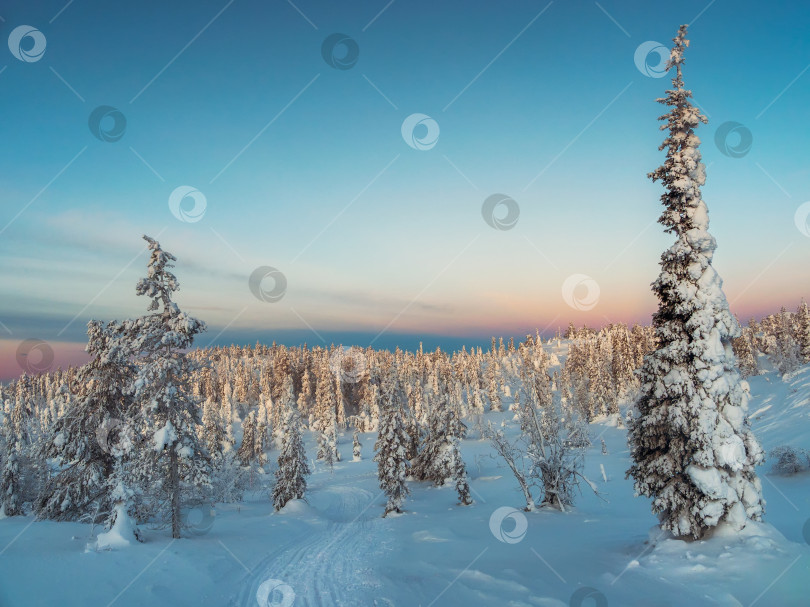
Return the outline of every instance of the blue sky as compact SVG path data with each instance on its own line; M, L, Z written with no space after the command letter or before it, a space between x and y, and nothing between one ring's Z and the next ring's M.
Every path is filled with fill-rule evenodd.
M139 235L149 233L178 257L179 303L211 325L202 342L305 341L392 345L481 343L490 334L509 336L583 322L647 321L656 304L648 288L669 238L657 226L660 187L644 178L661 160L658 98L670 79L647 77L634 64L635 49L648 40L669 45L680 23L691 23L685 80L711 121L699 130L708 176L704 193L719 246L715 261L734 311L745 317L796 303L806 293L809 240L795 225L794 213L810 197L806 123L810 81L810 21L807 7L741 2L511 2L503 6L479 2L256 2L70 2L4 3L0 28L6 40L21 24L38 29L48 43L39 61L20 62L4 44L0 56L5 145L0 148L0 241L4 369L14 368L14 344L34 337L55 344L82 341L86 320L140 315L146 306L133 292L147 260ZM287 277L287 291L278 303L261 302L250 293L248 276L258 266L275 266ZM520 219L511 230L495 230L482 219L481 204L496 192L511 196L520 208ZM415 112L427 115L439 126L438 141L428 150L412 149L400 134L403 121ZM170 212L168 197L181 185L196 188L205 198L205 213L199 221L184 224ZM322 42L335 32L354 39L360 55L351 69L334 69L322 57ZM124 135L113 143L94 138L87 119L102 104L117 109L126 121ZM736 121L753 136L751 150L738 159L722 154L714 141L718 126ZM560 289L569 275L583 274L599 285L598 302L587 310L568 305Z

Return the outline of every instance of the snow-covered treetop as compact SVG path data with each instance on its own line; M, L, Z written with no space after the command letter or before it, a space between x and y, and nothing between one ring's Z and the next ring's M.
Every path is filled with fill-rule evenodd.
M147 265L147 276L139 280L136 286L136 294L148 296L151 300L147 309L156 313L124 322L121 330L128 335L133 352L154 352L161 348L181 350L191 347L195 335L207 329L205 323L182 312L172 298L172 292L179 290L179 281L168 269L174 266L175 256L163 250L157 241L144 235L152 254Z
M148 263L147 277L140 279L136 286L136 295L145 295L152 300L147 310L158 310L162 302L164 313L174 315L179 311L176 305L171 300L171 293L179 289L179 283L174 275L167 269L175 266L172 262L176 261L176 257L161 249L159 242L144 234L143 239L148 242L148 247L151 251L151 257Z
M667 191L661 198L665 209L659 220L668 232L684 234L695 228L704 231L708 229L708 214L701 198L700 188L705 182L705 170L699 150L700 140L694 132L695 127L708 121L690 101L692 92L684 88L682 70L684 50L690 45L686 37L688 25L682 25L674 39L667 67L677 69L672 81L672 89L666 91L667 96L656 101L672 108L668 113L658 118L665 123L659 127L669 133L658 149L668 149L664 164L648 175L653 181L661 180ZM700 237L690 245L710 256L715 246L713 239Z

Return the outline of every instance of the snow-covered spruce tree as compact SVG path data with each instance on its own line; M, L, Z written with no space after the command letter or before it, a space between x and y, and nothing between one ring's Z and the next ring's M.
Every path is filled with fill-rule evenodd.
M471 505L473 502L470 492L470 488L467 479L466 466L458 448L458 439L454 437L453 441L450 460L452 464L453 478L459 501L459 505Z
M204 443L207 451L212 459L217 460L223 456L223 446L225 439L225 432L222 426L221 418L215 403L210 400L206 400L203 405L203 409L202 424L203 424L202 437Z
M121 324L115 321L105 324L90 320L87 331L88 343L86 350L93 358L79 370L75 384L78 393L71 398L70 408L52 424L38 454L39 458L56 460L58 471L48 482L37 504L38 517L59 520L73 520L90 511L109 512L112 506L111 495L120 483L126 486L126 479L121 479L131 446L125 422L132 415L132 396L126 393L133 380L135 371ZM112 512L107 524L112 524L114 516ZM93 502L98 508L90 508Z
M338 425L336 411L331 409L331 419L328 419L324 429L324 438L325 454L323 460L332 470L335 463L340 461L340 454L338 450Z
M442 486L451 480L456 481L460 475L466 478L466 473L459 472L459 466L464 469L464 463L458 450L458 441L466 432L466 426L460 421L457 411L448 401L449 396L445 389L442 389L429 415L427 434L422 448L413 461L412 476L419 480L427 480L438 486Z
M11 400L6 403L3 430L4 455L2 469L0 473L0 516L13 516L22 514L22 495L23 473L21 462L26 443L25 422L26 413L25 406L19 398L12 407Z
M256 456L256 461L260 467L264 466L267 460L265 455L269 444L269 436L268 432L269 424L266 408L260 403L256 417L256 426L254 434L254 452Z
M181 311L171 296L179 287L178 280L169 270L177 258L162 249L156 240L144 235L151 253L146 278L140 279L135 292L150 299L149 314L129 322L130 349L139 355L137 375L134 385L134 397L138 408L137 425L140 442L136 447L137 457L134 473L150 499L168 504L173 539L181 535L183 494L189 492L199 494L210 486L210 460L198 433L200 405L192 394L189 378L194 366L184 352L193 344L194 337L206 328L204 323Z
M353 461L362 461L362 447L359 436L359 429L355 427L353 434Z
M805 300L802 300L796 314L796 337L800 347L801 360L802 364L810 363L810 310Z
M459 505L469 505L473 503L470 493L470 488L467 479L466 465L461 455L459 447L460 441L462 437L466 436L466 425L461 421L457 407L451 404L448 408L447 421L446 425L448 434L450 438L447 457L452 480L455 485L459 500Z
M412 462L411 476L417 480L423 481L427 480L438 486L443 485L451 476L447 449L450 443L450 436L448 435L446 409L447 405L444 393L440 393L433 403L428 415L427 432L423 442Z
M401 407L396 398L396 372L393 363L384 379L382 387L382 402L380 406L380 421L379 432L375 447L376 452L374 459L378 464L378 475L380 487L388 498L383 518L392 512L400 513L402 504L409 491L405 481L410 465L406 457L406 444L410 440L403 423Z
M498 387L499 373L499 364L494 352L489 357L489 361L486 368L485 375L485 380L488 397L490 401L490 407L491 411L498 412L502 410L502 404Z
M213 501L229 503L241 501L244 487L247 483L248 476L231 444L226 436L223 420L217 404L210 400L206 400L203 406L203 411L201 437L206 450L211 460L211 473L212 495Z
M283 424L284 429L281 450L278 460L278 467L275 474L277 480L271 495L275 511L281 510L291 499L304 499L307 487L306 476L310 474L301 433L301 423L297 412L292 407L288 407Z
M706 180L694 128L707 119L690 102L691 92L684 88L682 68L688 26L681 25L667 66L676 69L672 88L660 102L672 108L661 119L668 134L660 148L668 150L664 164L648 175L653 181L662 180L666 190L661 198L664 209L659 221L678 240L661 256L661 273L652 286L660 305L653 318L658 344L657 349L645 357L641 372L641 389L628 437L633 463L627 474L633 477L636 494L653 498L652 509L659 517L661 527L678 537L702 538L719 523L727 523L740 530L748 520L760 520L764 509L760 483L753 468L763 460L763 453L748 425L746 396L736 369L730 342L740 331L722 290L722 281L710 263L717 243L708 231L708 212L699 190Z
M732 340L732 347L737 360L739 369L742 377L744 378L758 374L758 365L752 341L751 328L743 328L740 336Z
M296 401L299 416L304 416L307 409L305 402L305 393L302 391L297 400L295 395L293 381L291 376L287 376L284 380L281 395L279 401L272 404L272 409L274 422L270 422L272 437L271 443L274 448L281 449L283 438L283 425L284 419L288 410L296 408ZM268 398L268 403L273 403Z
M316 390L315 418L311 428L316 431L317 459L325 462L332 468L335 461L338 461L337 444L337 421L336 414L337 401L334 382L328 369L322 368L319 373Z
M255 412L251 411L248 415L243 425L243 435L241 443L237 453L243 465L248 466L252 464L256 459L257 454L255 449L256 443L255 439L256 427L256 423Z
M794 372L801 365L801 347L796 337L794 323L792 316L783 306L778 314L775 318L774 337L773 346L769 353L772 361L781 375L785 375Z

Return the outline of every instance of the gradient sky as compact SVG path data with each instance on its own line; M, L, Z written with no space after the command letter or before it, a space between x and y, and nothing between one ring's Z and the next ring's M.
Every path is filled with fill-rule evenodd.
M4 41L20 25L30 25L46 36L46 50L38 62L20 62L3 43L0 53L4 145L0 146L0 285L0 379L19 374L15 351L22 339L47 339L63 365L80 348L87 320L142 315L147 302L133 293L148 258L140 234L153 236L178 257L179 305L210 324L199 345L272 341L414 347L423 338L427 347L482 343L491 334L510 336L576 323L647 322L656 304L648 285L657 276L659 255L672 241L657 225L661 188L644 177L662 161L657 117L665 110L654 101L670 85L669 78L647 77L634 64L635 49L648 40L669 45L680 23L691 23L684 78L710 121L698 130L708 174L704 195L719 246L715 261L733 310L743 318L794 305L807 293L809 240L794 224L796 208L809 199L810 6L722 0L689 2L417 2L404 0L342 3L268 1L115 2L4 2L0 27ZM289 286L280 302L267 304L252 296L247 277L260 265L282 270ZM414 112L429 115L441 128L437 144L429 150L411 149L401 135L401 123ZM519 204L520 218L512 230L495 230L482 219L482 202L494 193L507 194ZM572 274L586 274L600 285L600 297L592 310L575 310L562 298L562 283ZM196 187L208 202L202 220L185 224L171 213L167 199L176 187ZM126 131L118 142L99 141L88 127L89 116L100 105L114 106L126 117ZM336 31L355 39L360 55L352 69L334 69L322 58L321 43ZM749 152L738 159L722 154L714 139L720 124L738 121L754 138Z

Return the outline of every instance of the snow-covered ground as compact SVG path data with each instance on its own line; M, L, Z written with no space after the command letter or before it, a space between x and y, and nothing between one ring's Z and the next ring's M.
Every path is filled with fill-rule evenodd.
M405 514L382 519L385 501L377 486L372 434L363 435L363 461L352 462L350 433L341 436L341 459L332 474L319 463L309 480L308 503L294 502L275 515L266 492L250 494L242 504L219 505L209 530L205 520L199 536L172 541L167 530L146 532L147 542L118 551L85 551L91 528L79 523L34 522L30 516L0 520L0 605L120 605L223 606L228 605L465 606L470 605L547 606L810 605L810 472L790 477L770 475L770 461L759 469L767 502L766 524L749 526L740 537L719 533L710 540L690 543L660 537L648 500L634 497L631 483L623 477L629 465L625 430L605 419L590 426L594 446L587 452L586 473L599 487L601 498L584 491L572 513L503 511L523 505L522 497L510 473L473 429L462 445L475 503L468 507L457 507L455 489L412 483ZM765 450L784 444L810 447L810 367L805 367L785 382L772 373L750 379L752 425ZM487 413L488 418L516 431L510 413ZM604 438L610 454L602 455L599 438ZM307 437L307 453L314 454L313 437Z

